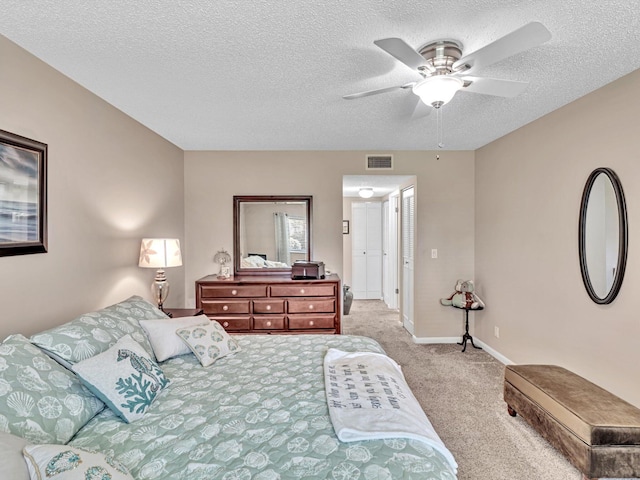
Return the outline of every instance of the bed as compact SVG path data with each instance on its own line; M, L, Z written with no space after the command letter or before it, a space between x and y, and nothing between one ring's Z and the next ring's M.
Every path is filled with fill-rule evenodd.
M171 383L158 396L143 417L128 424L106 407L85 424L69 441L68 445L105 454L116 458L127 467L134 479L210 479L233 480L322 479L348 480L417 479L455 479L455 469L443 454L420 441L398 438L343 443L337 439L329 417L324 383L323 360L328 348L351 351L384 353L379 344L370 338L344 335L239 335L233 337L240 348L237 352L219 359L210 367L203 367L194 354L180 355L158 363Z
M249 254L249 256L241 259L241 268L286 268L291 266L286 263L272 260L267 260L266 255L260 254Z

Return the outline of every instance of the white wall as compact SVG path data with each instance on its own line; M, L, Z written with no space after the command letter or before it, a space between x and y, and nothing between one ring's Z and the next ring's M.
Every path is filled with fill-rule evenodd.
M342 222L343 218L342 175L367 174L364 151L201 152L187 151L185 155L185 234L187 242L185 290L188 304L195 305L195 280L205 275L217 272L218 267L213 261L213 256L221 247L233 252L233 195L279 195L286 194L313 195L313 258L325 262L326 267L342 276L343 248ZM473 278L474 182L474 152L439 152L441 160L436 160L436 152L404 152L394 152L394 170L385 174L416 175L418 188L417 205L416 333L417 337L426 338L459 336L462 330L460 312L440 305L439 298L449 295L454 288L456 278ZM433 261L428 253L431 248L439 248L440 258Z
M81 313L102 307L136 294L151 298L149 288L155 271L137 267L140 239L146 236L164 236L184 238L183 152L179 149L1 36L0 37L0 129L47 143L49 148L48 171L48 253L0 258L0 294L2 310L0 321L0 339L11 333L29 334L66 321ZM181 305L184 301L184 268L166 269L173 288L167 305Z
M606 388L640 407L640 385L638 378L640 326L636 286L640 291L640 254L636 248L640 205L640 138L637 125L640 108L640 71L637 71L476 151L476 279L488 308L476 314L476 336L516 363L547 363L561 365ZM629 220L629 254L625 279L618 297L611 305L597 305L588 297L581 278L578 253L578 221L581 196L587 177L596 167L610 167L619 175L626 196ZM500 339L493 337L494 325L500 328Z

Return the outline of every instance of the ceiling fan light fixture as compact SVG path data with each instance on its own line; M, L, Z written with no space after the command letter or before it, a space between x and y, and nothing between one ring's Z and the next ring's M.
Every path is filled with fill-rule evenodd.
M360 188L358 193L361 198L363 198L367 199L372 197L374 193L373 188L369 187L362 187L364 188Z
M424 103L435 108L439 108L450 101L454 96L456 92L464 86L464 81L459 78L447 75L436 75L425 79L414 85L412 89L413 93L419 96Z

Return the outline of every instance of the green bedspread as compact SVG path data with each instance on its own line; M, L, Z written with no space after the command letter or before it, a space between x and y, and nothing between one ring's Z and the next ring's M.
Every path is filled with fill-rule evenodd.
M171 383L141 420L128 425L106 409L86 425L69 444L113 454L127 466L136 479L241 480L313 479L354 480L417 479L456 479L442 455L421 442L401 439L340 443L335 435L329 418L323 379L323 359L328 347L349 351L384 352L377 342L365 337L337 335L255 336L235 336L243 350L204 369L193 355L180 356L160 364Z

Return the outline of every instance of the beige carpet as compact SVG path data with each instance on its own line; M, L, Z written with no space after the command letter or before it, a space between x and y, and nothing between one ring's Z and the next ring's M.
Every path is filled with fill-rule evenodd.
M580 480L583 476L519 417L513 418L508 415L502 397L503 365L484 351L473 349L470 344L464 354L458 345L419 345L412 342L410 334L402 327L397 312L389 311L382 301L361 300L354 302L350 314L342 317L343 334L362 335L376 339L390 356L401 365L407 381L442 439L459 463L458 479L463 480L519 480L529 479L552 480Z

